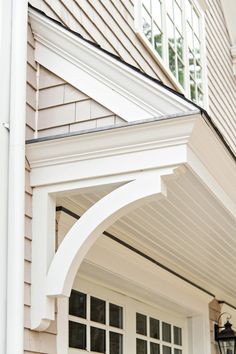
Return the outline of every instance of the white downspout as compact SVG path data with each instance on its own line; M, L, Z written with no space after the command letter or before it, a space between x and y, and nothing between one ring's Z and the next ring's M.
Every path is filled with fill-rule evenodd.
M9 180L8 203L8 249L7 282L7 337L6 354L23 354L24 308L24 236L25 182L25 120L26 112L25 108L26 104L26 74L27 52L27 16L28 4L26 0L12 0L12 36L11 59L10 116L10 134L9 157Z
M8 204L8 179L9 129L9 118L10 96L10 69L11 47L11 1L0 1L0 81L1 85L0 106L0 184L0 353L6 353L6 307L7 300L6 296L7 276L7 244Z

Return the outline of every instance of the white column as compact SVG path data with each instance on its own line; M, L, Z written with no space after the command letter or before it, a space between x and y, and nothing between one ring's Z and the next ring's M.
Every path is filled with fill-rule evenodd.
M25 207L24 203L25 185L25 116L26 94L26 73L27 51L27 14L28 4L26 0L12 0L12 31L10 93L10 134L9 157L9 182L8 205L8 254L7 277L7 335L6 354L23 354L24 307L24 211Z
M6 285L7 251L7 205L8 183L8 156L9 136L9 132L8 128L9 124L10 90L10 68L11 46L11 1L1 0L0 3L0 80L1 86L0 105L1 109L0 120L0 169L1 173L0 184L0 315L0 353L6 353Z

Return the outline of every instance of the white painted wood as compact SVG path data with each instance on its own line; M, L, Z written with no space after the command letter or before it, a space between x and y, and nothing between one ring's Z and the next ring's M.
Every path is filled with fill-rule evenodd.
M36 41L36 58L40 63L51 71L60 76L66 81L83 92L121 117L129 121L154 117L169 113L184 112L195 109L192 105L170 91L155 83L93 46L80 39L44 17L33 11L30 11L31 21ZM52 46L57 49L52 50Z
M138 0L134 2L135 12L135 31L137 36L144 45L145 48L158 64L178 92L182 93L191 100L189 78L188 47L184 45L188 41L187 30L187 25L186 14L187 2L183 1L181 6L182 12L182 20L184 51L184 59L183 57L184 69L185 87L182 87L175 76L172 72L169 67L168 49L167 28L166 20L167 14L165 6L165 2L162 3L161 8L161 14L162 22L159 26L163 32L162 57L161 57L154 48L154 44L149 41L145 35L142 28L142 0ZM206 0L200 1L192 1L193 7L198 12L200 27L200 40L201 52L200 50L201 60L200 58L203 73L202 76L203 104L204 109L208 108L207 76L206 63L206 51L204 33L205 35L205 23L204 12L206 9Z
M69 299L67 298L58 298L57 301L57 346L56 353L59 354L67 354L68 352L68 330L69 332L68 319Z
M6 351L6 323L7 317L6 310L7 292L6 294L7 280L7 233L8 213L7 209L8 189L8 168L9 152L8 148L9 144L9 124L10 118L9 114L10 104L10 79L9 81L11 66L11 9L12 1L1 1L0 6L0 80L3 87L0 97L1 114L0 125L0 147L1 151L0 168L1 172L0 195L0 213L1 217L0 222L0 232L1 236L0 241L0 314L1 312L0 321L0 352L5 353Z
M134 297L137 301L144 302L152 306L156 303L176 313L184 313L185 316L191 316L205 313L208 302L212 300L212 296L207 294L158 266L146 259L128 249L122 245L106 237L101 237L88 252L78 273L78 280L81 275L93 278L96 283L108 286L116 292L120 292L126 296ZM80 283L76 279L75 283ZM161 283L161 287L156 285ZM176 289L181 289L181 291L176 291Z
M188 330L188 339L185 331L184 345L186 349L187 342L194 343L186 353L192 354L199 353L210 353L208 341L210 332L205 320L209 321L208 301L211 301L211 296L205 294L199 290L186 283L149 262L138 255L111 240L104 238L100 238L96 244L91 249L87 255L86 260L76 278L73 287L78 290L96 297L116 303L124 308L125 352L133 352L135 349L135 334L136 330L135 315L136 311L142 313L158 318L182 327L187 331L187 329L183 323L188 317L192 325L192 331ZM135 285L132 290L125 288L125 284ZM99 276L104 269L105 270L103 282ZM150 298L147 294L153 293L153 301L150 303ZM90 273L90 265L94 266L94 273ZM139 294L138 288L147 291ZM160 283L160 287L155 285ZM110 282L112 278L113 283Z
M8 164L9 172L8 176L9 180L5 187L8 188L8 199L5 208L8 208L7 250L7 286L5 286L7 302L5 304L7 313L6 330L6 344L5 353L10 354L22 354L23 349L24 303L24 207L25 185L25 147L26 79L27 45L27 17L28 1L22 1L12 0L9 5L11 13L7 11L6 5L4 5L3 17L10 16L11 26L10 30L8 26L4 29L10 32L11 38L10 43L11 47L10 52L10 72L8 62L6 67L8 78L10 82L10 86L6 85L9 97L5 96L6 102L9 107L8 115L9 119L9 147ZM9 60L9 53L7 51L4 59ZM9 48L7 43L7 49ZM8 34L7 39L9 40Z
M156 172L151 174L145 175L141 178L135 181L130 182L116 189L103 198L89 209L73 226L62 242L50 266L47 277L47 287L46 294L50 296L69 296L76 273L85 255L96 240L105 229L125 213L137 206L146 202L146 200L154 197L159 198L165 196L165 188L161 179L162 174ZM172 170L167 170L165 174L170 174ZM79 233L81 237L75 237Z
M195 123L199 116L193 115L194 116L178 117L175 119L169 119L157 121L151 121L144 124L128 125L115 129L107 129L100 131L92 131L88 134L83 134L50 141L44 141L39 144L27 144L27 155L32 168L31 175L31 185L34 186L46 185L71 181L77 179L82 179L110 175L137 172L143 169L165 166L186 162L186 155L185 144L193 129ZM91 163L93 164L93 170L90 169ZM64 163L68 163L65 170ZM133 159L135 153L138 157ZM154 150L159 153L154 154Z
M33 216L32 230L33 234L32 247L32 276L31 299L32 308L31 309L31 327L42 331L48 327L50 319L54 319L54 300L44 297L41 301L37 300L42 297L46 290L46 285L45 281L47 272L55 251L55 200L45 192L40 190L34 189L33 198ZM43 320L39 322L39 318Z
M43 185L88 178L100 177L137 172L138 171L164 167L186 163L200 178L211 191L231 213L235 218L236 212L236 192L234 186L236 175L236 168L233 159L219 140L215 133L200 116L189 116L168 120L158 120L135 125L128 125L118 129L111 129L78 136L64 138L64 144L61 139L28 145L28 155L32 167L31 180L31 185ZM89 168L93 163L93 171ZM217 161L214 156L218 156Z
M161 176L172 173L174 171L168 168L166 171L145 174L140 178L116 189L103 198L87 211L79 221L74 225L60 245L58 250L48 270L49 263L52 259L55 247L54 243L55 211L55 205L52 199L48 196L47 191L36 190L33 196L34 200L33 237L33 252L32 257L33 261L32 274L32 320L31 325L33 329L43 330L48 327L50 320L54 318L54 299L51 297L65 296L69 296L72 285L77 271L85 255L91 246L100 235L103 230L105 229L118 218L126 212L153 197L159 198L165 195L165 188ZM80 237L76 236L79 231Z

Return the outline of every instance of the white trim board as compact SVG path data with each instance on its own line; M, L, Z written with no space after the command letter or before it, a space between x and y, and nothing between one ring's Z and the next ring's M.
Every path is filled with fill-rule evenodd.
M190 112L196 110L196 106L182 97L125 64L95 46L80 38L55 22L34 10L30 9L29 14L33 33L36 41L35 54L35 60L70 84L107 108L128 122L157 117L169 114L174 114Z
M139 312L158 317L180 326L180 323L187 320L194 327L192 331L189 330L187 341L189 345L188 353L195 354L202 353L206 354L210 353L210 343L209 314L208 305L212 298L211 296L207 295L178 279L175 276L166 274L166 271L157 268L142 258L110 240L105 238L100 238L87 255L85 261L82 266L75 279L73 288L80 291L90 294L112 302L124 307L125 315L132 318L132 314L128 316L127 307L131 303L136 305ZM60 309L58 316L59 329L57 341L58 349L64 346L64 350L59 353L67 353L65 342L68 343L68 339L64 329L67 327L68 317L68 305ZM127 334L129 335L128 328L126 326ZM136 333L131 330L130 333ZM97 277L98 273L101 277ZM152 296L148 295L152 292Z
M27 144L27 155L31 168L31 187L43 187L48 186L51 192L60 191L61 186L57 191L56 184L67 183L66 189L73 188L71 184L89 180L108 179L108 183L122 182L122 176L132 175L136 178L141 171L186 164L235 217L236 217L236 193L235 189L236 167L235 162L219 139L214 130L210 128L201 115L197 114L189 116L180 117L164 120L157 120L136 125L132 124L117 128L73 136Z

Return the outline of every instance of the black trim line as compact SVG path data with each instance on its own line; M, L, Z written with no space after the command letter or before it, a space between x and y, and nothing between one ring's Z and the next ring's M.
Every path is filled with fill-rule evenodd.
M207 290L198 285L186 278L171 269L160 263L151 257L140 251L134 247L127 243L121 240L115 236L104 230L103 235L105 236L120 244L135 253L146 259L157 266L158 266L163 269L176 276L184 281L198 289L215 298L215 295ZM79 215L62 206L57 206L55 211L62 211L69 215L78 220L80 217Z
M225 301L218 301L219 304L225 304L234 309L235 310L236 310L236 306L233 305Z
M62 206L57 206L56 209L56 211L62 211L69 215L78 220L80 217L79 215L66 208Z
M52 18L42 11L35 7L29 3L29 8L39 13L43 16L55 23L59 26L78 37L82 40L108 55L118 61L150 80L165 88L167 90L180 97L200 110L202 115L210 124L213 129L219 137L236 163L236 156L225 139L223 135L219 130L209 115L207 111L193 102L189 99L185 97L182 93L178 92L166 85L161 81L147 74L136 67L126 62L120 57L106 50L96 43L83 37L81 34L67 27L60 22Z

